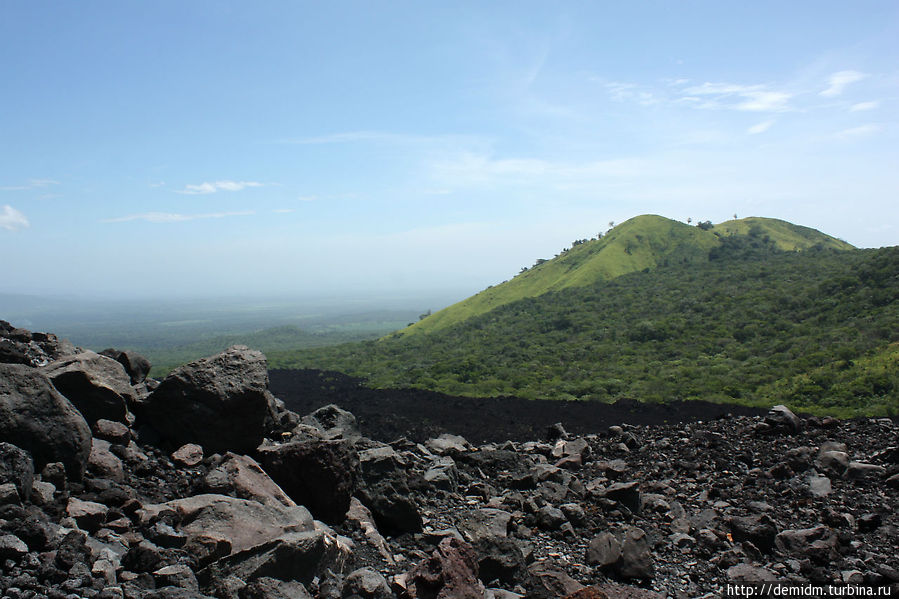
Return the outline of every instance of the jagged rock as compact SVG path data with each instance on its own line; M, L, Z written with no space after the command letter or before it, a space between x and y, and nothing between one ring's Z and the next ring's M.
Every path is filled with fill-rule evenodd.
M465 439L459 435L447 434L441 434L439 437L427 440L425 444L428 449L434 453L440 455L457 455L465 453L471 448L471 444Z
M196 466L202 462L204 458L203 448L196 444L192 443L188 443L183 445L171 454L172 460L177 464L186 467L191 468Z
M638 482L634 481L625 483L615 483L606 488L604 496L623 505L633 512L638 514L641 504L641 496Z
M813 474L808 477L809 493L815 497L825 497L832 492L832 485L830 479L825 476L820 476L816 474Z
M343 589L341 595L341 599L392 599L394 596L385 578L379 573L369 568L361 568L350 573L345 580Z
M228 452L221 463L207 474L204 482L210 493L214 493L254 500L264 504L272 504L290 507L297 505L269 476L256 461L247 456L243 456Z
M359 458L349 441L342 440L322 440L294 441L290 443L260 447L258 453L262 467L291 499L309 509L315 517L329 523L339 523L344 519L359 476Z
M610 583L604 583L582 589L564 597L564 599L664 599L663 595L641 588Z
M731 518L728 523L734 540L739 542L748 541L763 551L770 551L774 546L775 538L777 531L775 527L775 523L769 516L764 515Z
M91 433L86 421L70 402L55 389L48 378L36 370L23 365L11 364L0 364L0 438L30 453L37 469L42 469L47 463L62 462L68 475L76 480L82 477L91 450Z
M418 507L409 495L397 489L388 479L380 484L367 486L359 490L358 495L363 504L370 509L380 529L386 534L400 534L408 532L418 532L422 530L423 522Z
M95 502L87 501L83 501L75 497L70 497L66 509L67 515L75 520L79 528L89 532L95 532L103 523L109 510L105 505Z
M17 559L27 554L29 550L27 544L14 535L0 535L0 560L13 559Z
M175 564L166 566L152 572L153 577L158 587L172 586L191 591L199 591L199 585L196 577L192 570L185 564Z
M163 562L163 557L160 548L148 540L144 540L130 548L121 560L122 567L132 572L140 573L143 572L151 572L159 567Z
M123 482L125 477L124 468L122 460L110 451L111 444L107 441L95 438L92 441L91 451L88 462L89 470L97 476L110 479L119 482Z
M411 599L484 599L485 589L478 579L478 568L475 552L469 544L452 537L448 537L441 541L431 556L418 564L410 573L411 583L408 590Z
M127 350L122 351L110 348L100 352L99 354L115 360L121 364L129 376L132 385L136 385L143 382L151 369L151 364L148 359L134 352Z
M55 388L73 404L91 425L101 418L126 423L129 404L135 401L135 394L128 376L121 364L112 359L90 351L86 351L53 362L42 368L42 372L51 380Z
M367 541L376 549L383 561L390 565L394 565L394 558L386 541L377 528L372 513L357 498L353 497L347 514L347 520L357 525L363 532Z
M436 488L452 492L456 491L458 484L458 472L455 461L449 456L442 456L433 461L423 476L424 480Z
M312 516L304 506L289 507L285 506L266 505L253 501L212 494L204 494L159 504L145 506L140 512L142 522L147 522L167 509L174 511L182 523L179 530L188 535L188 545L200 539L208 539L212 534L230 542L232 552L239 552L289 532L304 532L313 530Z
M765 422L774 428L791 433L799 432L803 426L802 420L787 407L783 405L775 405L768 413L765 418Z
M36 505L41 506L46 506L52 503L56 492L56 487L52 483L41 481L34 481L32 484L32 492L30 500Z
M733 582L746 582L750 583L763 582L773 582L778 580L778 577L768 569L754 566L746 563L740 563L727 569L726 580Z
M823 525L819 525L811 528L785 530L777 534L775 541L776 547L781 551L785 553L801 554L819 562L828 562L838 558L838 539L831 529Z
M301 423L321 431L326 439L336 439L340 438L355 441L361 437L356 418L353 414L333 404L329 404L318 409L301 419Z
M284 581L268 577L261 577L242 588L239 593L239 599L312 599L305 586L301 583L294 581Z
M848 469L850 460L848 455L845 451L831 450L821 450L815 464L820 468L836 477L840 477L844 476Z
M20 364L32 367L39 367L47 364L62 357L74 354L77 350L69 341L58 339L54 334L33 332L13 327L9 322L0 320L0 363Z
M603 532L592 539L589 543L586 552L585 559L587 564L604 568L609 567L617 563L621 556L621 547L615 536L608 532Z
M624 579L632 579L651 580L654 574L653 558L648 540L644 531L638 528L631 528L625 534L621 547L620 559L615 566L616 573Z
M873 464L851 461L848 466L845 475L849 480L872 479L876 479L880 478L886 474L886 469L881 466Z
M17 446L4 442L0 442L0 484L10 483L14 485L19 497L22 501L30 501L34 479L34 465L30 454Z
M11 483L6 483L0 484L0 505L20 504L22 500L20 496L15 483L9 482Z
M177 447L187 443L197 443L210 452L233 451L239 453L249 453L258 446L266 433L274 426L274 398L268 390L268 376L265 357L262 353L243 346L234 346L219 354L193 362L172 371L149 396L139 416Z
M130 428L121 422L103 419L99 419L93 424L92 429L95 438L99 438L114 444L127 445L130 439Z
M218 560L199 573L200 580L205 583L213 578L222 578L228 576L234 576L247 583L263 577L289 581L297 581L307 584L312 581L325 559L326 554L330 549L326 542L326 535L320 531L290 532L281 536L233 553L229 556Z
M564 572L549 565L544 562L537 562L530 565L528 569L529 577L527 586L528 592L526 596L530 599L555 599L569 595L586 588Z

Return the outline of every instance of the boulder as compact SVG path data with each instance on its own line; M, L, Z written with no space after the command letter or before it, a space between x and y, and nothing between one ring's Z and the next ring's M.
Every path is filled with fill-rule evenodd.
M592 539L589 543L586 552L585 559L588 565L604 568L610 567L617 563L621 556L621 547L615 536L608 532L603 532Z
M221 463L207 474L205 482L209 492L257 501L261 503L270 505L292 507L297 505L269 476L256 461L249 457L228 452Z
M340 573L345 556L345 548L340 547L334 538L321 530L313 530L301 532L291 532L232 554L213 563L199 573L199 580L205 585L210 580L234 576L247 583L262 578L271 578L286 581L296 581L306 584L310 583L318 573L326 571L330 568L333 573Z
M323 433L324 438L333 439L341 438L353 441L360 440L361 436L356 418L351 412L342 409L334 404L329 404L318 409L301 419L302 424L313 427Z
M177 464L184 467L191 468L196 466L202 462L204 458L203 448L197 444L189 443L183 445L171 454L172 460Z
M784 405L775 405L768 413L765 418L765 423L776 429L791 433L799 432L803 427L802 420L787 407Z
M651 580L654 574L653 558L648 540L644 531L638 528L632 528L627 531L621 544L621 556L615 567L617 574L624 579L630 579Z
M567 574L545 562L535 562L529 566L528 571L529 577L527 586L528 590L527 597L531 599L555 599L576 593L585 587Z
M485 595L485 588L478 579L478 569L475 551L470 545L453 537L448 537L441 541L431 556L418 564L410 574L409 596L413 599L483 599Z
M79 480L82 476L91 450L91 434L87 422L69 401L55 389L49 379L39 371L23 365L11 364L0 364L0 437L30 453L38 470L53 462L62 462L69 477Z
M104 478L119 482L124 481L125 477L123 464L120 458L111 452L111 444L107 441L101 439L93 438L91 446L91 450L88 462L89 469L92 473L100 478Z
M130 378L132 386L143 382L146 378L151 368L151 364L148 359L134 352L127 350L122 351L110 348L100 352L99 354L115 360L121 364Z
M28 501L31 496L34 480L34 465L30 454L17 446L4 442L0 442L0 484L10 483L14 485L21 500Z
M345 580L341 595L341 599L393 599L394 596L385 578L379 573L369 568L360 568L350 573Z
M114 360L91 351L85 351L75 355L55 361L42 368L43 373L51 380L55 388L67 398L81 413L90 425L101 419L126 422L129 405L135 401L135 395L129 377L122 365Z
M294 507L266 505L254 501L213 494L204 494L159 504L146 505L140 513L142 522L149 523L153 517L166 510L174 511L181 522L180 530L188 535L187 545L214 537L216 547L220 538L230 542L231 552L239 552L287 533L312 531L314 527L310 512L303 505Z
M248 453L255 449L274 424L275 399L268 390L268 375L265 357L262 353L243 346L234 346L219 354L190 363L172 371L149 396L139 416L176 447L189 443L201 444L207 452L233 451L237 453Z
M318 440L314 439L260 447L258 451L259 460L263 468L293 501L307 507L315 517L329 523L338 523L344 521L359 475L359 457L348 440Z

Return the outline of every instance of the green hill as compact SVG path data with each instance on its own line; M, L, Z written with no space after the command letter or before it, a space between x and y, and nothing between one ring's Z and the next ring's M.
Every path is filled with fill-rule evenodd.
M426 334L395 335L379 340L299 352L270 354L272 366L334 369L367 379L369 385L382 388L415 387L462 395L615 401L622 398L661 402L677 399L696 399L762 405L784 402L798 409L842 416L899 414L899 376L896 345L899 333L899 249L836 251L842 244L817 233L798 241L792 229L763 228L764 222L744 224L739 221L716 226L711 230L746 226L747 233L721 234L704 260L670 252L653 267L591 284L563 287L535 297L525 297ZM782 248L807 247L799 253Z
M817 246L838 249L853 249L850 245L812 229L773 219L755 217L730 221L713 226L709 222L696 227L655 215L636 216L616 227L599 239L578 241L552 260L539 261L509 281L489 288L469 298L435 313L403 330L399 334L429 333L443 329L511 302L567 288L587 286L633 272L664 266L703 263L709 260L710 252L721 245L724 236L742 236L771 240L779 250L798 251Z

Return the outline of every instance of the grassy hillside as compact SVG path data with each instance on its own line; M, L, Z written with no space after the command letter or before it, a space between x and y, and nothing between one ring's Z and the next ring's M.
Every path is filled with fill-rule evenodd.
M692 226L655 215L641 215L626 221L601 238L577 242L552 260L540 261L505 283L491 287L469 298L431 315L403 330L401 334L429 333L441 330L514 301L572 287L585 287L626 274L662 266L703 263L708 261L711 250L720 246L722 237L735 235L740 236L766 238L780 250L795 251L817 246L838 249L852 249L850 245L812 229L773 219L755 217L731 221L714 226Z
M779 250L786 241L756 234L723 236L710 261L678 261L591 285L573 286L504 304L495 309L425 335L407 335L316 350L269 355L272 366L329 368L364 377L375 387L417 387L457 394L484 396L502 395L608 401L627 398L649 401L696 399L766 405L783 401L798 408L835 414L895 414L899 408L899 378L895 344L899 339L899 248L844 251L818 248L796 253Z

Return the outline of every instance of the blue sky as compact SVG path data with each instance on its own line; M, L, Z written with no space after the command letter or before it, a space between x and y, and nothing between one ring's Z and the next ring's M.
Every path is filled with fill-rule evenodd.
M3 265L0 292L116 296L382 294L445 291L457 299L513 276L522 267L639 213L717 222L738 216L771 216L820 229L862 247L899 244L899 126L899 3L889 2L328 2L3 2L0 6L0 248Z

